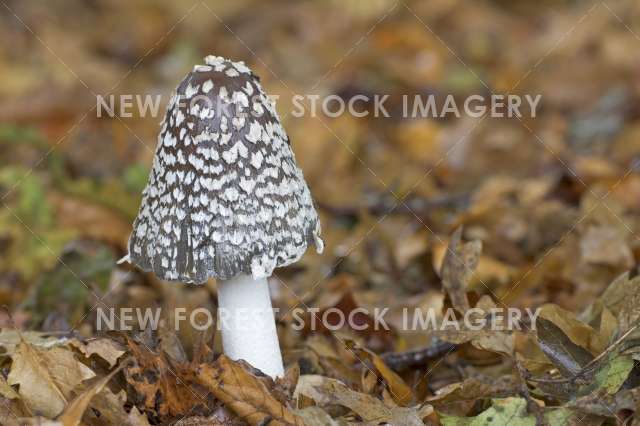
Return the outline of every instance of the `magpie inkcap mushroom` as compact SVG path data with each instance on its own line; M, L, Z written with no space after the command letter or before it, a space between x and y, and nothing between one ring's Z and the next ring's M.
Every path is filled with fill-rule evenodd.
M189 283L202 283L213 277L218 281L219 309L230 309L226 328L222 324L223 344L226 355L245 359L272 376L282 375L282 363L279 348L267 365L255 365L265 360L249 359L251 350L261 352L267 340L278 345L266 278L276 269L298 261L312 243L321 254L320 223L309 189L295 160L291 145L272 102L262 88L258 78L243 62L235 62L216 56L207 56L204 65L197 65L179 85L168 106L162 125L150 175L128 245L128 254L124 259L165 280ZM248 325L234 317L237 307L270 310L262 319L270 324L259 325L254 317ZM256 338L251 332L241 339L236 328L245 325L263 328Z

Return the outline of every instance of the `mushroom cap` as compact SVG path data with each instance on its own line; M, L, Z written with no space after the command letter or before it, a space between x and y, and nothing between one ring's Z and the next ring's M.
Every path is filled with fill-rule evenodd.
M270 276L275 268L297 262L312 242L321 253L324 245L320 237L320 222L309 190L302 173L296 164L289 140L272 103L261 87L259 80L244 63L209 55L205 60L206 65L197 65L179 85L168 106L163 122L148 183L143 193L142 203L129 240L127 260L165 280L200 284L210 278L229 279L241 273L250 274L256 279Z

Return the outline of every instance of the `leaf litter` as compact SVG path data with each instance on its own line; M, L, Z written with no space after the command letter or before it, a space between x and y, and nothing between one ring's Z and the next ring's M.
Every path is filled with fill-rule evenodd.
M172 309L182 306L187 313L216 312L216 285L176 286L114 263L122 255L151 161L157 130L156 118L78 120L96 101L57 61L34 48L18 22L0 27L0 53L9 60L0 63L0 188L4 207L0 212L0 304L5 307L0 313L0 424L5 425L393 425L594 425L637 424L640 401L640 279L638 273L640 218L640 135L636 49L637 11L622 2L585 11L571 1L549 7L526 2L408 2L394 9L392 1L299 2L279 8L250 0L245 8L221 1L215 11L243 40L242 44L202 7L168 32L185 12L168 0L107 6L72 0L74 25L62 25L70 13L55 3L38 6L8 3L94 91L107 93L124 75L121 90L135 93L168 92L204 51L247 60L260 73L269 92L286 95L290 86L302 91L316 83L327 94L390 93L391 119L323 117L324 123L307 116L284 121L297 157L318 204L328 249L324 256L309 254L294 266L281 270L271 287L288 374L275 382L250 366L224 357L213 324L202 331L178 326ZM400 93L452 93L459 98L487 90L542 94L544 106L535 119L398 119ZM541 309L536 319L520 318L518 330L470 329L462 321L466 314L480 320L508 307ZM128 328L117 319L115 330L97 330L109 309L138 308L161 311L159 326ZM439 322L451 307L453 329L412 331L403 325L404 309L437 311ZM331 320L317 329L297 328L297 308L313 307ZM355 318L354 326L334 330L331 312ZM375 330L375 307L386 308L387 328ZM587 23L556 43L557 38L582 19ZM345 56L345 45L359 45ZM313 315L303 312L306 326ZM43 12L57 19L41 20Z

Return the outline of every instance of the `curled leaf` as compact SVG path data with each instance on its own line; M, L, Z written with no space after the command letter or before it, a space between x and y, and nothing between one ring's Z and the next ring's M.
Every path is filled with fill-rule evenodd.
M575 375L581 371L583 367L593 360L593 355L588 351L582 347L575 344L569 338L562 330L552 322L539 316L536 321L536 327L538 339L538 343L541 349L558 370L566 377L570 377Z
M96 382L85 391L77 397L66 407L64 411L58 419L62 424L64 426L76 426L80 424L82 417L93 397L97 395L106 385L111 380L114 375L120 371L123 367L119 367L106 376Z
M65 407L73 389L83 381L95 376L94 372L77 360L73 352L63 347L56 347L46 350L37 348L22 340L17 346L12 358L11 370L8 377L8 384L13 385L19 385L18 393L27 406L34 411L39 412L50 418L57 416Z
M482 246L479 240L460 245L463 227L459 227L453 234L445 254L441 270L442 284L450 297L453 307L463 314L470 308L466 293L467 286L472 275L478 264Z
M222 401L241 418L251 425L292 426L305 426L304 421L273 396L263 381L247 371L242 364L233 361L222 354L213 365L203 364L198 367L198 379L214 396Z

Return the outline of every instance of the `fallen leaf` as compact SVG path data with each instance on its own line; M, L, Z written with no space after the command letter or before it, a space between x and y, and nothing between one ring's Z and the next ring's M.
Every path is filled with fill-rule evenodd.
M139 411L137 407L133 406L128 413L125 409L125 405L127 401L126 391L122 390L118 394L114 394L108 387L104 387L99 393L97 398L94 398L90 403L91 410L100 413L96 423L101 426L105 424L112 426L119 426L123 425L132 426L149 426L147 416Z
M22 341L26 342L35 347L48 348L55 346L64 345L70 340L65 337L59 337L53 336L49 333L33 331L27 331L23 332L9 328L0 329L0 347L4 348L4 354L11 356L20 342Z
M122 367L119 367L106 376L96 382L73 400L69 404L57 420L61 422L63 426L75 426L79 425L86 410L90 402L106 385L110 381L114 375L120 371Z
M515 393L518 391L518 384L513 376L504 376L496 379L482 377L476 378L472 377L467 379L462 382L450 384L438 390L435 396L427 398L427 401L435 406L442 404L447 405L456 402L460 402L469 401L474 402L481 398L497 398L506 397Z
M620 410L635 410L640 400L640 388L633 388L635 389L622 390L614 394L610 394L603 389L592 393L586 396L578 398L567 403L567 406L590 414L607 417L615 417Z
M365 337L371 341L376 341L384 347L388 347L392 346L393 338L393 332L376 322L376 319L359 305L351 291L348 291L338 295L337 301L332 301L332 305L322 308L319 312L306 314L304 323L305 327L304 329L305 335L317 331L329 336L333 335L338 327L343 327L351 331L356 335ZM350 329L350 325L354 325L354 329Z
M221 407L212 415L207 417L201 416L195 416L183 418L176 422L174 426L246 426L246 423L240 420L228 411L225 407Z
M539 346L545 354L565 377L570 377L575 375L594 358L592 354L584 348L573 343L565 333L557 326L552 322L539 316L536 321L536 328Z
M329 414L320 408L315 406L313 407L309 407L299 410L295 410L295 412L298 416L302 418L306 426L347 426L348 424L346 421L333 419Z
M180 369L171 366L163 353L152 352L148 347L144 347L128 339L128 344L133 356L131 363L124 368L125 379L136 391L145 409L153 412L160 416L175 416L184 415L192 410L196 406L208 403L198 386L187 377L181 375Z
M463 314L469 309L469 302L467 298L466 292L469 280L478 264L479 258L482 248L482 243L478 240L473 241L460 246L463 228L459 227L453 234L445 254L441 270L442 283L443 287L447 292L452 302L453 307Z
M15 399L19 398L19 396L17 392L8 384L4 377L0 374L0 396L1 394L4 398L11 399Z
M50 349L42 349L34 347L24 341L19 343L12 357L12 364L8 379L9 385L19 385L18 393L27 406L34 412L41 413L48 417L53 418L62 412L73 390L82 382L95 376L92 370L87 367L76 359L73 352L63 347L54 347Z
M118 359L127 352L119 343L107 338L96 338L81 342L75 339L70 341L70 344L76 348L88 358L92 355L96 355L108 362L110 367L114 367Z
M413 401L414 397L413 391L398 374L389 368L381 357L366 348L361 348L355 345L353 342L347 341L347 346L349 347L357 353L359 358L368 360L388 386L390 393L396 403L402 406L407 406Z
M539 317L543 318L550 321L562 330L573 343L583 347L593 354L600 353L605 350L608 345L611 336L603 336L590 325L577 319L575 315L571 312L566 310L555 304L545 304L540 308Z
M631 268L634 263L633 255L622 234L617 228L610 226L601 226L595 227L591 226L581 240L580 246L582 258L584 262L598 265L604 265L626 269Z
M291 366L285 371L285 375L280 378L276 378L275 383L275 387L282 390L282 393L289 398L291 398L296 387L300 374L300 366L296 363Z
M614 358L603 366L595 375L595 381L598 388L603 389L610 394L615 394L626 380L634 366L634 361L631 356L622 355Z
M489 424L493 426L536 426L537 420L535 416L527 412L527 403L525 399L521 398L506 398L504 399L493 399L491 407L475 417L464 417L450 416L443 414L440 419L443 426L484 426ZM551 410L544 414L544 418L549 425L567 425L569 421L573 418L574 414L571 410L563 408Z
M618 322L618 330L621 335L632 327L640 318L640 275L630 278L628 272L621 275L612 282L603 293L597 301L601 303L615 315Z
M241 418L252 425L262 425L267 424L275 426L291 425L296 426L305 426L301 418L295 415L291 410L276 399L262 381L247 371L240 363L232 361L222 354L213 365L203 364L198 367L197 378L214 396L222 401Z
M301 376L295 395L303 395L313 399L321 406L336 404L349 408L366 422L387 423L394 425L415 426L424 426L423 419L434 411L430 405L410 407L399 407L395 406L389 407L373 396L353 391L341 382L337 380L315 375Z

